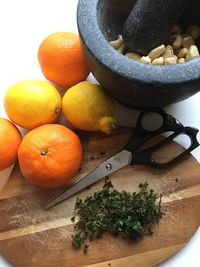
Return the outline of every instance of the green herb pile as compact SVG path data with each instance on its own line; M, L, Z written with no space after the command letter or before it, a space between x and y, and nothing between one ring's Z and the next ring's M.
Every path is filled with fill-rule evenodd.
M75 226L76 234L73 236L72 245L75 249L83 248L86 253L89 246L87 242L90 240L98 239L102 236L104 232L108 232L116 236L119 234L124 238L131 240L141 238L145 235L148 235L152 233L152 227L154 223L157 223L162 215L160 208L161 204L161 195L160 195L149 188L148 183L139 184L139 192L130 193L125 191L120 192L114 189L110 180L106 178L102 191L93 193L94 195L88 197L84 200L77 198L75 206L74 215L71 219L74 222L77 216L78 220Z

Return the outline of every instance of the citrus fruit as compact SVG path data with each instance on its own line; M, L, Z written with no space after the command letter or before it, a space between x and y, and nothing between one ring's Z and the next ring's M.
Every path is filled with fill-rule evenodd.
M8 120L4 118L0 118L0 170L2 170L8 167L14 163L17 159L17 157L18 149L22 139L22 137L18 129L13 123Z
M85 60L83 49L82 49L79 37L77 34L69 32L55 32L46 37L43 41L39 47L38 54L38 58L41 69L45 77L50 81L61 86L69 87L81 81L85 80L89 73L89 70Z
M27 129L31 129L47 123L54 123L58 118L61 111L61 97L56 88L45 81L33 80L28 80L24 81L21 81L11 86L6 93L4 99L4 104L5 110L8 116L13 122L22 127Z
M114 115L114 102L104 91L99 85L86 81L79 83L68 90L63 97L62 102L62 107L65 118L75 127L82 130L91 131L95 131L100 130L106 133L110 133L115 127L116 123Z
M18 151L19 165L22 173L27 180L32 184L39 186L53 188L59 187L65 184L73 178L77 173L79 171L82 158L82 148L81 143L78 136L72 131L66 127L62 125L56 124L47 124L36 128L27 133L23 139Z

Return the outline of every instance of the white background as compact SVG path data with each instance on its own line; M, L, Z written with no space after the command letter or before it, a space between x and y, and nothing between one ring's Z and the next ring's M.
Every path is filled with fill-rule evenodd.
M37 59L37 53L38 47L42 40L49 34L56 31L72 31L77 32L76 19L76 14L77 0L5 0L0 2L0 27L1 31L0 52L0 116L6 117L3 107L3 96L8 87L19 80L30 79L44 79L39 67ZM187 100L170 106L165 109L170 113L178 118L183 124L193 126L200 129L200 93L199 93ZM200 266L200 258L199 254L200 240L200 231L198 231L187 245L178 253L159 266L166 267L195 267ZM121 125L130 126L134 126L135 120L139 112L117 105L117 113L119 117L119 121ZM0 188L8 178L11 168L0 172ZM0 256L0 267L11 266ZM200 147L193 153L200 162ZM184 146L184 139L182 143Z

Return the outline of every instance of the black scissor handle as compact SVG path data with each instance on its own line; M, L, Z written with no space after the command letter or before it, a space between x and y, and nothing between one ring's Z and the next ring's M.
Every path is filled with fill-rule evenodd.
M180 128L184 126L175 118L161 109L155 108L149 108L142 111L139 116L136 125L136 127L139 131L143 131L147 133L151 133L151 132L155 133L156 131L160 132L167 131L172 130L170 131L175 131L180 129ZM144 117L152 113L158 115L162 119L162 123L158 128L153 130L154 131L147 130L144 128L143 123Z
M148 140L157 135L169 131L175 132L181 129L183 126L178 120L169 114L164 111L164 110L156 108L148 108L141 112L137 120L136 127L131 138L129 142L126 146L125 149L132 152L136 150L143 144ZM160 116L162 123L159 127L151 131L144 128L143 122L145 117L152 113Z
M189 127L181 127L181 128L172 134L155 145L147 149L133 153L133 156L131 164L143 164L154 167L159 167L159 168L172 166L174 164L178 161L181 160L193 150L199 146L199 143L197 139L197 134L199 130L195 128ZM171 160L167 162L161 163L155 160L152 156L153 152L154 152L164 146L172 140L182 134L187 135L190 139L191 143L189 147L177 156Z

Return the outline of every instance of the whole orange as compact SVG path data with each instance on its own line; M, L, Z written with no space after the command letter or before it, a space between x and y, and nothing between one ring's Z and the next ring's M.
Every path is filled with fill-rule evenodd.
M53 188L59 187L64 185L74 177L79 171L82 159L82 148L80 140L78 136L72 131L66 127L62 125L56 124L47 124L36 128L27 133L23 139L18 151L18 156L20 168L22 173L27 180L32 184L39 186Z
M4 118L0 118L0 170L2 170L8 167L14 163L17 159L17 157L18 149L22 139L22 137L19 130L18 129L13 123L8 120Z
M79 37L77 34L69 32L55 32L46 37L43 41L39 47L38 54L38 59L43 73L46 78L50 81L58 85L63 86L69 87L81 81L85 80L89 73L89 71Z

